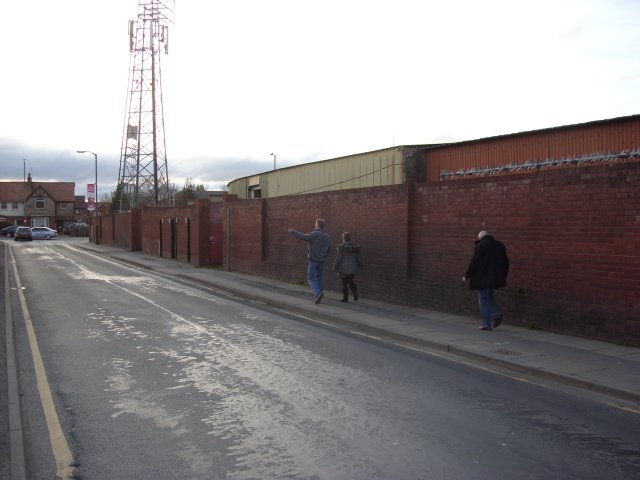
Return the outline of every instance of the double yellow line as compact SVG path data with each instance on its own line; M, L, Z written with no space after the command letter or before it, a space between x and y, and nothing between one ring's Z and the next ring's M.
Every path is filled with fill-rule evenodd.
M57 477L63 480L71 480L73 476L73 457L63 432L55 406L37 341L35 333L17 269L14 255L9 247L17 289L19 297L24 321L32 355L36 377L39 394L47 425L52 450L56 464Z

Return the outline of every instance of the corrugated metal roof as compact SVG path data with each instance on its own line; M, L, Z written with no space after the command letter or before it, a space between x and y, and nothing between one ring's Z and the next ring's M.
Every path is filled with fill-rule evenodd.
M355 157L385 152L391 150L401 148L420 148L443 145L444 144L416 144L414 145L399 145L370 151L351 154L344 156L337 157L310 162L287 166L288 167L277 168L276 171L285 171L291 169L299 168L302 166L313 165L325 162L329 162L337 160L344 160ZM274 172L274 169L252 174L244 177L239 177L229 182L229 184L245 179L249 179L253 177L268 174Z
M583 123L573 124L526 131L473 139L457 142L443 143L441 144L423 145L428 149L458 145L463 145L477 143L482 143L493 140L501 140L509 138L540 134L543 133L560 132L566 130L619 123L625 123L636 120L640 120L640 114L592 121Z
M485 138L425 148L425 161L427 181L438 181L441 172L452 172L512 165L520 165L529 162L537 162L623 152L637 150L640 146L640 115L629 116L506 135Z
M296 183L297 192L330 190L322 186L344 184L343 188L356 188L369 185L349 184L357 175L348 167L354 160L386 153L399 149L419 148L425 150L427 181L436 181L441 170L456 170L500 165L516 162L564 157L579 154L589 154L611 149L637 148L640 144L640 133L634 124L640 121L640 114L507 134L449 143L402 145L290 166L238 178L228 183L229 191L242 197L250 179L259 178L260 186L268 192L268 197L294 193L288 187L280 191L280 182ZM316 185L310 185L310 171L316 176L324 176ZM305 171L308 178L302 179L290 174L293 169L302 176ZM333 168L332 162L348 165ZM390 183L382 181L373 185ZM397 175L391 183L397 182ZM324 169L319 171L320 163Z

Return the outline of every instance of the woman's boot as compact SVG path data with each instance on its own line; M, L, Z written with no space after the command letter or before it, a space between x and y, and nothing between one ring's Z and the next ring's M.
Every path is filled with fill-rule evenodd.
M343 298L339 301L344 302L348 302L348 289L345 285L342 290L343 294Z

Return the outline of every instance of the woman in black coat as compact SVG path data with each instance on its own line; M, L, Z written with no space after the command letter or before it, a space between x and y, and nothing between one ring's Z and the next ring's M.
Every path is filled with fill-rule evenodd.
M351 242L351 234L345 231L342 235L343 242L337 248L337 252L332 269L333 272L338 272L341 279L343 296L340 302L348 302L348 293L350 288L352 292L354 301L357 301L359 297L357 287L354 281L355 275L362 266L362 262L360 252L360 246Z

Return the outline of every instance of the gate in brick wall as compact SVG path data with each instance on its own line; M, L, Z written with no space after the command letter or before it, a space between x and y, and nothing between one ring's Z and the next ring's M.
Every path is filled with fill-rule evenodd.
M222 203L217 204L210 204L209 212L208 233L207 245L208 247L208 256L209 264L216 265L221 265L223 261L223 215L224 207Z

